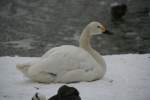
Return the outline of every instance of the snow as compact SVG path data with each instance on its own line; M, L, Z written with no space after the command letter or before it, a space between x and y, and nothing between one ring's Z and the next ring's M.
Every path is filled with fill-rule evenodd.
M104 56L105 61L106 59L107 67L107 72L105 76L102 80L99 80L91 82L84 82L68 84L66 85L72 86L78 89L80 93L82 100L150 100L150 54L126 54L122 55L112 55ZM0 77L0 100L31 100L31 98L35 92L39 92L47 96L48 97L55 95L59 87L63 85L64 84L58 83L60 84L46 84L36 83L31 81L27 78L24 77L15 67L16 63L23 63L34 60L39 59L35 57L0 57L0 72L1 70ZM109 81L109 80L113 80L114 81Z

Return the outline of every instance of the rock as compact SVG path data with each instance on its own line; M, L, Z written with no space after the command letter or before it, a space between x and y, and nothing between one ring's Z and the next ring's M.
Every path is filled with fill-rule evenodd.
M117 20L121 19L126 13L127 11L127 5L125 4L113 3L111 6L111 13L112 19Z
M47 100L81 100L80 95L79 97L79 93L77 89L73 87L68 87L70 86L62 85L64 86L60 87L57 94Z

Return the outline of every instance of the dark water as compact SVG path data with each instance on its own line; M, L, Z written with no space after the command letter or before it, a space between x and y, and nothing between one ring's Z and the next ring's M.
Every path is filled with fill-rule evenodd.
M105 24L114 34L113 36L109 36L93 37L92 45L102 54L112 54L135 53L150 53L150 0L119 0L116 2L127 4L128 10L122 21L111 21L110 9L112 8L109 6L117 0L0 0L0 56L12 56L16 55L23 56L40 56L46 51L55 46L59 46L65 44L78 45L78 40L81 32L85 25L92 21L96 20L101 22Z

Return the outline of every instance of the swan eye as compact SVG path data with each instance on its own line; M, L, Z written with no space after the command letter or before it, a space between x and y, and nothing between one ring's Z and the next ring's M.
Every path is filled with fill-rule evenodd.
M99 26L97 26L97 28L102 28Z

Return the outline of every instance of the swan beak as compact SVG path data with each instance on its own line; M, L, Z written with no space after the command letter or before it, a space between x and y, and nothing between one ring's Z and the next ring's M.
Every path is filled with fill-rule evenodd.
M109 35L113 35L113 33L108 30L104 30L106 31L103 31L103 33Z

